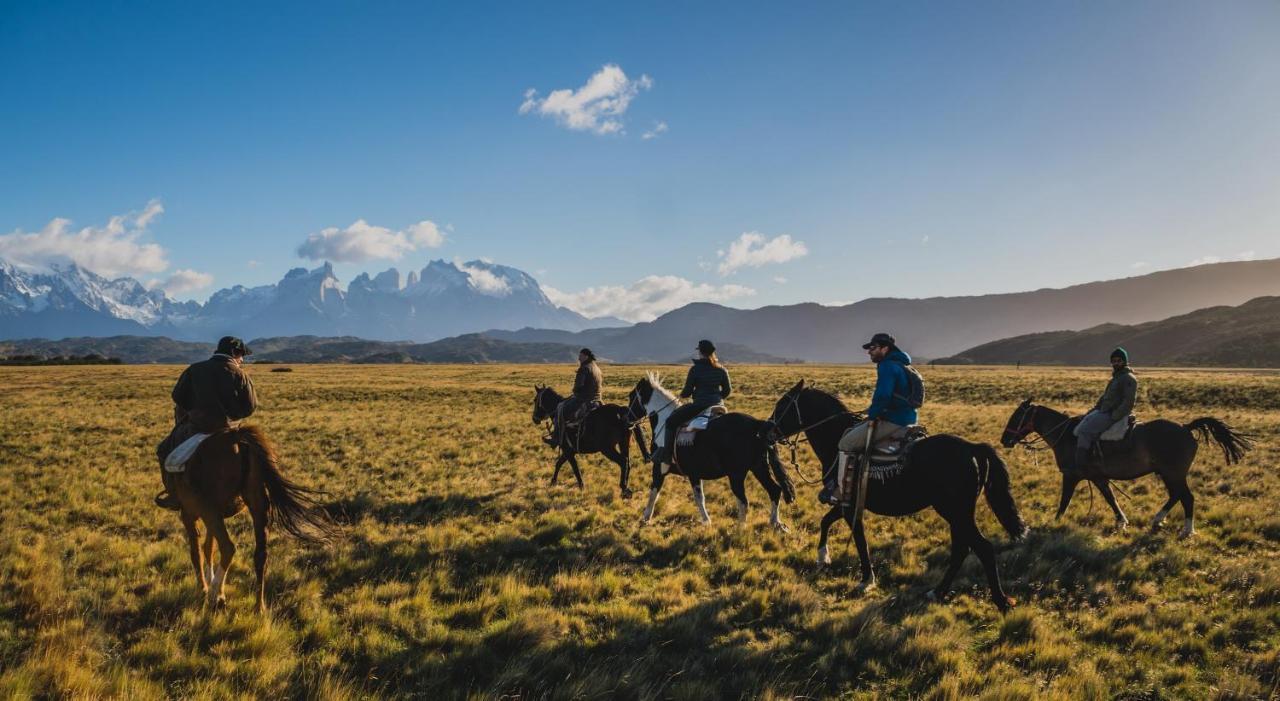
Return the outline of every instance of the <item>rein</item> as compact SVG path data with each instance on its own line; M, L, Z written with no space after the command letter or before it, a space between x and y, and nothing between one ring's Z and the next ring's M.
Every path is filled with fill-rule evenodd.
M810 479L805 476L798 463L797 452L799 445L804 442L809 442L807 432L832 420L845 416L861 416L857 413L845 410L833 414L807 426L803 426L795 431L784 434L777 442L788 447L790 451L790 462L800 481L807 485L813 485L821 482L821 472L817 479ZM794 393L791 397L791 405L782 414L783 418L791 409L795 410L798 422L803 422L799 405L799 395ZM776 426L779 418L771 415L769 422Z

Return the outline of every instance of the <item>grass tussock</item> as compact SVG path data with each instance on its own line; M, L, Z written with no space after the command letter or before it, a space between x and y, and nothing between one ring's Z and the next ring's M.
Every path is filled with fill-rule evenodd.
M1004 450L1019 508L1033 530L1024 542L1010 544L983 503L978 523L996 543L1006 588L1021 606L1002 618L986 599L984 573L972 557L960 572L951 601L932 605L924 596L941 576L949 554L945 524L930 512L906 518L867 518L878 590L856 597L857 559L843 524L833 531L831 567L814 565L819 507L807 486L783 512L790 534L768 528L765 492L750 482L751 516L739 526L727 483L706 485L712 526L699 526L686 484L669 479L652 525L638 524L649 477L633 446L632 500L618 496L616 468L597 456L582 459L586 490L576 490L566 468L557 487L548 486L552 457L529 418L534 383L567 384L572 368L543 366L299 366L291 373L254 372L263 406L255 420L279 445L286 475L327 492L325 510L344 524L342 539L325 547L271 534L266 619L253 612L252 535L246 517L229 522L239 550L228 584L229 610L204 613L177 518L149 504L159 482L152 449L169 427L168 393L179 367L0 367L6 402L0 422L0 693L5 698L510 698L1129 698L1263 698L1280 693L1280 495L1279 448L1267 439L1234 467L1206 447L1193 470L1198 536L1180 543L1181 508L1154 534L1142 529L1166 498L1154 476L1126 484L1122 503L1135 527L1118 533L1102 500L1081 492L1062 521L1052 520L1060 479L1043 454ZM932 430L995 443L1012 408L1025 397L1076 412L1087 408L1106 380L1106 370L931 368L930 401L921 418ZM1280 429L1280 376L1270 372L1144 371L1139 412L1184 422L1210 414L1263 438ZM735 409L766 416L779 395L802 377L862 405L874 378L868 368L735 368ZM606 367L608 400L620 401L642 369ZM810 454L801 454L800 479L821 469Z

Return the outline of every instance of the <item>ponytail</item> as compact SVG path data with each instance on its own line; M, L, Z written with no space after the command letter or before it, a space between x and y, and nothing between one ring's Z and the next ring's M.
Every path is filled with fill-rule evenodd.
M715 351L712 351L711 353L705 356L708 360L711 366L717 368L722 368L722 366Z

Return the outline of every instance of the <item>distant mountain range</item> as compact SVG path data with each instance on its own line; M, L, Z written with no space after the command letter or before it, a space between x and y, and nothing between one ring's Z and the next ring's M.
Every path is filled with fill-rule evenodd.
M917 299L875 298L840 307L803 304L742 310L704 303L690 304L651 321L629 327L571 332L544 329L496 330L486 332L493 337L516 342L550 342L591 346L596 352L626 362L664 361L690 353L699 338L738 344L766 354L803 359L810 362L862 362L867 356L860 346L877 331L891 332L908 352L923 359L949 356L994 339L1045 331L1088 328L1103 323L1141 323L1218 305L1237 305L1258 296L1280 295L1280 259L1273 260L1220 263L1153 273L1137 277L1019 293Z
M251 362L307 363L575 363L578 355L578 346L547 342L519 343L496 339L480 334L466 334L428 343L372 341L355 337L330 337L302 336L259 338L248 341ZM148 336L72 337L55 341L40 339L0 341L0 357L31 356L45 359L96 356L119 359L129 364L148 363L183 364L205 359L212 353L213 343L177 341L164 337ZM738 363L764 363L777 364L795 361L753 352L730 345L724 351L726 359ZM673 357L670 362L684 362Z
M595 321L552 303L531 276L516 269L478 260L460 264L437 260L403 279L395 267L373 276L361 273L343 290L329 263L312 270L293 268L276 284L247 288L239 285L216 292L205 303L177 302L131 278L108 280L73 264L42 269L23 268L0 260L0 338L147 335L196 340L231 334L243 337L306 334L321 336L352 336L380 340L427 341L491 328L512 329L530 325L575 330L626 323L611 318Z
M617 327L618 320L593 320L550 302L534 278L516 269L483 261L457 264L437 260L403 278L394 267L375 276L360 274L343 290L329 265L291 270L276 284L249 288L237 286L215 292L205 304L175 301L128 278L107 280L74 265L33 271L0 261L0 339L129 335L205 341L230 333L243 337L315 336L423 343L478 332L507 343L589 346L601 356L622 362L667 362L688 357L698 339L708 338L739 356L739 362L796 359L809 362L862 362L866 356L860 345L878 330L893 333L905 350L922 359L948 357L995 339L1066 329L1087 329L1103 323L1139 324L1212 306L1237 305L1256 297L1280 295L1280 259L1211 264L1065 288L990 295L915 299L874 298L835 308L811 303L744 310L703 303L689 304L645 323Z
M1133 363L1140 366L1280 367L1280 297L1261 297L1235 307L1225 306L1212 307L1158 321L1134 325L1105 324L1079 331L1058 331L1024 335L991 342L966 350L952 358L940 359L939 363L1083 365L1105 364L1110 351L1117 346L1123 346L1129 353Z

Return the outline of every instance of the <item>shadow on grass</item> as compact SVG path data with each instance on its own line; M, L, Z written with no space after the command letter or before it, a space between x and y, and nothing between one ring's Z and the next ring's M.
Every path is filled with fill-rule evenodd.
M333 518L342 522L353 523L367 517L385 523L427 524L463 516L475 516L483 513L491 502L500 497L501 493L476 496L453 494L441 495L435 494L425 495L411 502L381 502L368 493L361 492L351 497L332 501L323 505L324 510Z

